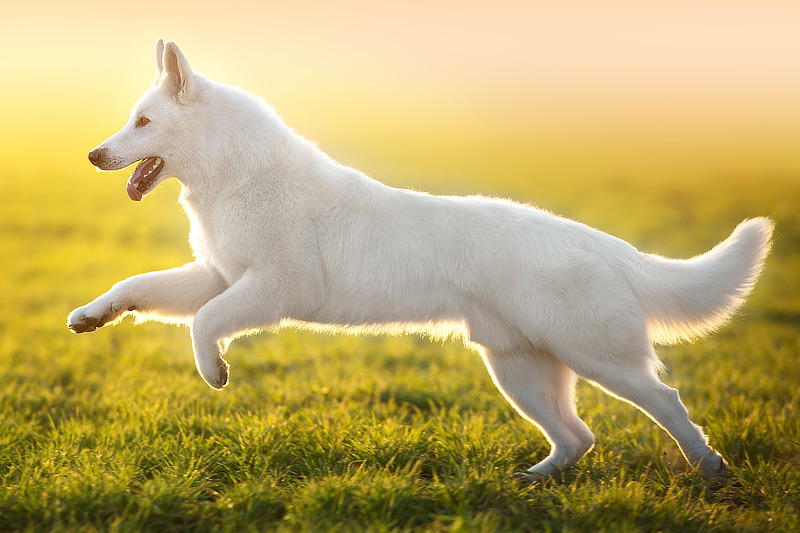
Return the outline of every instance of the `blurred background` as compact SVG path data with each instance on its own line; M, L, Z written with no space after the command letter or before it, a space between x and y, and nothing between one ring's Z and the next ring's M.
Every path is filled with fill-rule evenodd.
M337 159L392 184L442 192L514 195L537 183L636 180L730 180L796 179L800 176L800 12L799 2L774 0L707 2L673 0L668 2L495 0L491 2L427 0L380 2L361 0L323 0L194 2L141 0L136 2L28 0L4 5L0 26L0 72L3 96L0 100L0 173L40 180L74 180L76 190L101 179L84 159L87 152L124 124L131 106L153 79L153 45L158 37L176 41L197 71L255 92L275 106L287 123Z
M284 529L355 523L366 515L395 520L447 520L450 508L464 515L437 528L480 526L500 530L500 515L527 526L532 511L554 529L603 527L611 513L636 516L620 526L718 530L789 530L797 521L800 399L800 1L432 0L189 0L9 0L0 7L0 441L0 514L0 529L121 529L238 528L268 523ZM129 170L100 174L89 163L85 154L124 125L134 102L153 81L156 38L176 41L196 71L261 95L297 131L337 159L391 185L447 194L481 194L511 197L580 220L628 241L643 251L688 258L722 241L743 218L766 214L776 221L775 245L758 286L737 319L714 336L689 346L660 347L666 374L734 467L734 483L701 499L690 478L668 475L660 463L682 464L676 447L646 418L584 383L579 390L581 415L598 431L598 447L570 481L546 486L543 499L504 488L493 481L515 462L520 466L546 450L545 441L503 402L475 355L466 366L461 343L439 346L414 337L364 339L285 331L241 339L231 347L232 384L223 395L212 394L195 372L187 329L124 323L89 335L74 336L66 328L67 314L131 275L190 262L187 219L176 203L179 185L172 179L141 203L130 202L124 188ZM355 475L334 476L337 461Z

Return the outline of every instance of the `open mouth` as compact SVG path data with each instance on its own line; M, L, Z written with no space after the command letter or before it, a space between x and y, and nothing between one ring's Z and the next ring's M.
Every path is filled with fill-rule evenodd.
M126 187L127 195L134 201L140 201L144 195L152 190L154 182L163 168L164 164L163 160L158 157L148 157L140 162L129 177Z

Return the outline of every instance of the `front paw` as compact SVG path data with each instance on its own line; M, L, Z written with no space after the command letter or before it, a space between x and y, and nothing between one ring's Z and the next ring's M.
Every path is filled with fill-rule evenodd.
M198 372L206 383L212 388L217 390L221 390L228 384L229 376L229 365L223 357L216 353L207 357L195 357Z
M230 366L224 358L218 356L218 375L217 379L213 383L209 381L209 385L217 390L220 390L228 384L229 378Z
M80 333L91 332L115 319L114 312L111 306L100 306L90 304L76 309L69 315L67 324L69 329L76 333Z

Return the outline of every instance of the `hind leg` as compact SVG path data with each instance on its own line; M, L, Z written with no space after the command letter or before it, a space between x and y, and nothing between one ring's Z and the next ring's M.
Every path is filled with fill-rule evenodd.
M686 459L705 478L721 481L726 478L726 463L719 454L708 445L707 439L700 428L690 421L687 410L681 401L677 390L666 385L659 380L651 364L647 364L648 359L638 359L642 364L620 364L619 360L606 364L594 364L589 368L573 367L582 375L613 395L629 402L647 414L673 437Z
M539 427L545 435L552 447L550 454L545 459L533 466L523 475L529 479L534 480L554 475L560 471L577 463L594 444L593 434L586 425L577 415L574 402L575 373L549 353L531 348L500 351L482 349L482 356L497 387L521 415Z

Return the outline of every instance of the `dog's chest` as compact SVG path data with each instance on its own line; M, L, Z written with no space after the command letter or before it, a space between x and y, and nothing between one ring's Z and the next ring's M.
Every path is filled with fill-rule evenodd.
M246 247L236 241L236 229L230 227L229 213L224 213L214 210L202 213L186 208L191 227L189 238L189 242L195 256L199 260L209 263L231 284L239 278L248 267L247 252Z

